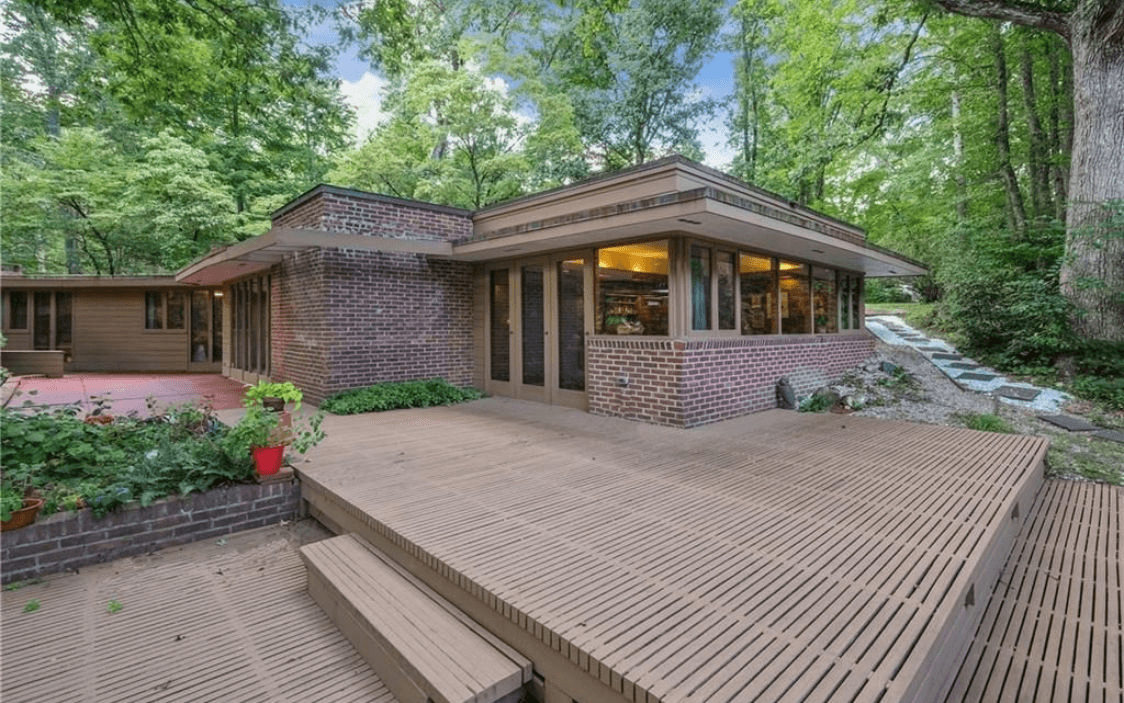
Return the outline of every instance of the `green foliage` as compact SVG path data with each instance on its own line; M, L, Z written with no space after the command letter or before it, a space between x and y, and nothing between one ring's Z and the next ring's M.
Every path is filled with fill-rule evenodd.
M803 399L798 403L797 410L800 412L818 413L827 411L832 407L834 400L831 395L823 393L817 393Z
M280 446L291 446L298 452L303 454L324 439L325 434L322 428L324 413L319 412L307 417L300 416L293 418L290 426L281 425L281 413L268 410L260 405L249 405L243 417L227 432L222 441L222 448L231 463L241 463L249 460L251 449Z
M252 478L250 457L229 457L223 447L227 430L208 410L185 407L170 409L163 414L150 417L117 417L105 424L88 423L78 418L75 407L34 412L8 409L0 409L0 444L4 458L3 485L22 491L22 486L35 486L43 495L45 512L89 506L99 517L121 504L136 500L146 505L172 494L182 495Z
M1015 433L1014 428L1002 418L993 414L985 414L966 412L957 414L956 416L964 426L970 429L981 431L1001 433Z
M293 405L293 410L300 410L303 392L292 383L288 382L275 383L275 382L260 381L259 383L247 389L244 394L244 406L262 405L262 400L267 397L278 398Z
M114 614L123 610L123 604L119 601L115 599L110 599L112 600L108 601L106 609L109 614Z
M1124 376L1106 377L1083 375L1073 379L1069 389L1082 398L1098 402L1109 408L1117 410L1124 410Z
M11 519L13 513L23 507L23 491L5 482L0 483L0 521L7 521Z
M30 599L25 605L23 609L23 613L31 613L35 612L39 610L41 606L39 599Z
M902 283L900 279L890 278L888 279L866 279L863 290L865 302L869 304L892 303L912 303L912 297L902 289Z
M443 379L432 379L395 383L385 383L372 386L344 391L327 398L321 406L323 410L335 414L342 415L407 408L424 407L453 404L480 398L482 394L474 388L459 388L450 384Z

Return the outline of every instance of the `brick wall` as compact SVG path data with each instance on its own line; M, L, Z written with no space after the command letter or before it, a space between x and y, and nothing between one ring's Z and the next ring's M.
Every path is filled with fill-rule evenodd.
M148 553L157 549L217 537L298 517L301 511L299 482L293 480L260 485L250 484L217 489L179 499L167 499L145 507L116 511L98 520L88 508L72 513L60 513L37 520L33 525L17 530L0 532L0 579L5 584L120 558Z
M466 210L327 186L318 186L275 213L272 221L274 226L311 229L390 238L429 241L460 241L470 239L472 232L471 213Z
M428 258L424 255L333 248L303 251L287 256L275 271L272 303L271 376L276 381L289 380L301 387L310 401L316 403L341 390L382 382L441 377L456 385L471 385L473 372L472 273L471 264ZM274 225L427 241L466 239L471 232L471 219L466 211L321 186L275 215Z
M775 384L780 377L788 375L799 395L804 395L867 358L873 352L874 340L866 331L858 334L803 336L752 336L702 340L645 340L641 338L602 336L591 338L587 345L587 388L590 412L673 426L689 427L776 407ZM627 377L627 386L619 381Z

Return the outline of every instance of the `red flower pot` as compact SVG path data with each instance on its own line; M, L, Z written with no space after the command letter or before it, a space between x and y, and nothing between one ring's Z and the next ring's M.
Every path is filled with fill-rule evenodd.
M13 511L11 519L7 521L0 522L0 530L5 531L25 527L33 523L44 502L42 499L28 498L24 498L24 507L19 510Z
M252 449L254 461L258 474L264 476L275 474L279 471L283 461L284 445L270 447L256 447Z

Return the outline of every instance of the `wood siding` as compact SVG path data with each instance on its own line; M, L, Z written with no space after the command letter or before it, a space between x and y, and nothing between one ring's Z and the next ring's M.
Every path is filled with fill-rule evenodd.
M72 371L117 371L186 372L188 367L188 329L174 330L145 330L145 290L84 290L75 292L73 331L74 337Z

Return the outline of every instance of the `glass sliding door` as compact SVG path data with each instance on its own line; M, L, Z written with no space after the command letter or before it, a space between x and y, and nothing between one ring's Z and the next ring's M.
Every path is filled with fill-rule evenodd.
M538 265L522 266L520 287L521 293L521 373L522 384L541 387L545 385L546 371L546 347L545 343L546 329L546 304L544 286L544 267Z
M557 316L558 372L558 380L557 387L562 390L585 391L585 357L584 353L585 335L585 307L584 284L585 268L583 259L572 259L557 262L557 270L558 312Z
M509 273L507 268L492 270L489 274L489 348L488 359L490 380L507 383L511 378L511 357L510 292Z

